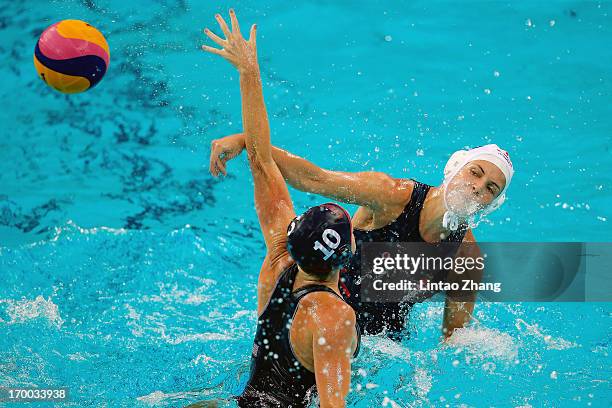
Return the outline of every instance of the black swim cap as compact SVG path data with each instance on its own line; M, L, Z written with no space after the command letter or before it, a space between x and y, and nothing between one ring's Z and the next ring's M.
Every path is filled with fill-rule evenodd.
M347 211L339 205L332 203L326 203L311 208L301 215L293 219L288 227L287 233L288 237L287 246L289 254L305 272L323 277L327 276L333 270L342 268L352 256L351 245L351 219Z

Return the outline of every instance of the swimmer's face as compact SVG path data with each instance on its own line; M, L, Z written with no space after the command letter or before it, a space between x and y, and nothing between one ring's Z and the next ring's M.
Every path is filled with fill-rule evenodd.
M489 205L504 189L506 182L505 177L501 170L495 165L485 160L476 160L468 163L457 173L449 183L447 187L447 202L451 210L461 215L468 216L473 214Z

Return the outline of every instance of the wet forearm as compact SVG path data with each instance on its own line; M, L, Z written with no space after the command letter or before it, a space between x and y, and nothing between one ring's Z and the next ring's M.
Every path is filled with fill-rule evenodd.
M245 145L250 160L256 160L260 162L272 161L269 123L263 95L262 85L259 70L259 68L240 73L240 85L242 100L242 111Z
M324 170L305 159L280 148L272 146L272 156L287 183L299 190L306 190L308 187L308 181L313 181L320 177L320 173ZM246 134L244 133L241 136L246 148Z
M456 329L465 327L470 322L472 313L474 309L474 302L457 302L447 299L445 303L442 330L443 339L449 339Z
M285 180L293 187L299 190L307 190L309 183L307 182L316 180L322 171L322 169L305 159L282 149L276 147L272 147L272 156L280 170Z

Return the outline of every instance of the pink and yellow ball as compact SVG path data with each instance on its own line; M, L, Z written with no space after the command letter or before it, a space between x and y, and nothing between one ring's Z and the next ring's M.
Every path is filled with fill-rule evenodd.
M36 45L34 55L34 65L41 79L52 88L64 93L77 93L85 91L96 85L103 77L108 69L110 58L109 47L103 35L97 29L83 21L77 20L63 20L48 27L41 35Z

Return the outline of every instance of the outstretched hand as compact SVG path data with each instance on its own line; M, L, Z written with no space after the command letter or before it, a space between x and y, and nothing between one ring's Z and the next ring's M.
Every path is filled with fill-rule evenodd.
M258 70L256 43L256 24L252 25L248 42L244 39L241 33L237 18L233 9L230 9L231 31L225 21L220 14L216 14L215 17L226 39L222 39L207 28L204 29L205 34L212 40L223 48L219 49L203 45L202 49L213 54L219 55L234 65L240 73L244 73Z

